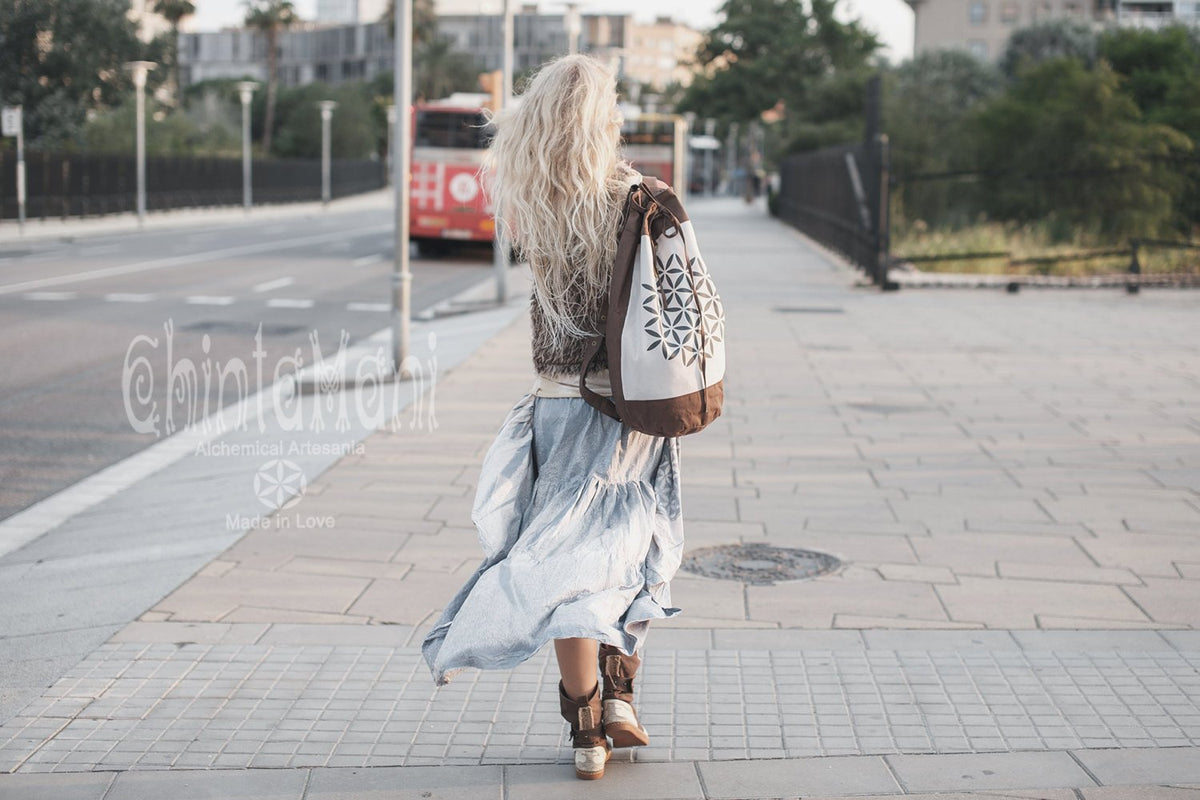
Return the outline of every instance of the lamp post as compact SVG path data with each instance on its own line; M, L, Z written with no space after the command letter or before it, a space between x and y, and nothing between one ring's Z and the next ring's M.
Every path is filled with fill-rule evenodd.
M503 0L504 6L503 34L504 38L502 74L503 87L501 94L502 107L507 107L512 103L513 91L515 8L515 0ZM504 238L502 227L497 219L494 228L494 271L497 291L496 302L502 305L507 299L508 245Z
M322 159L321 172L322 186L321 195L323 205L327 206L331 196L331 178L330 171L331 149L331 122L333 110L339 105L334 101L325 100L317 103L320 113L322 128Z
M392 348L393 366L397 377L401 376L404 362L408 355L412 272L410 270L410 183L412 126L413 4L410 0L397 0L394 17L395 21L394 94L398 115L394 131L393 190L395 194L394 255L392 279Z
M712 148L705 149L705 193L710 196L714 194L715 184L713 172L714 160L714 153ZM707 137L711 140L715 132L716 120L711 118L705 119L705 132ZM706 146L713 142L707 141Z
M394 165L395 130L397 119L397 108L395 104L391 104L386 107L387 136L386 137L386 168L387 180L391 182Z
M258 86L256 82L244 81L237 84L242 110L242 141L243 163L243 203L245 211L249 212L252 205L252 174L250 106L253 93Z
M126 62L125 67L131 71L136 93L136 179L137 183L136 208L139 225L144 224L146 205L145 166L145 85L148 71L156 66L155 62L145 61Z
M572 55L579 53L580 37L582 30L582 24L579 9L580 2L567 2L566 25L566 30L568 38L568 53Z

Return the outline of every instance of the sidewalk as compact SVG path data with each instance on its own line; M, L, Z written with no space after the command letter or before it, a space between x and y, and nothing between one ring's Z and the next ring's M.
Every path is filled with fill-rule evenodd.
M0 728L0 798L280 797L725 798L892 796L950 792L1056 799L1200 798L1200 360L1196 295L1170 292L875 292L798 234L737 202L696 200L690 209L726 306L730 363L725 414L706 433L682 441L687 551L738 544L817 550L841 561L835 571L804 581L766 582L754 570L788 561L779 549L725 565L726 579L680 571L671 588L680 616L656 625L647 642L638 702L652 745L615 754L608 777L594 784L577 781L553 690L556 667L549 647L512 672L468 672L436 691L418 650L422 635L480 558L470 513L479 462L508 409L533 381L525 312L439 380L428 398L436 428L380 430L318 477L288 514L333 521L333 527L253 529L134 620Z

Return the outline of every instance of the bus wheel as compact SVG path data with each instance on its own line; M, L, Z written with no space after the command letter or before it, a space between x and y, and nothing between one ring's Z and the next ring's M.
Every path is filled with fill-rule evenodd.
M420 257L437 258L446 256L449 252L449 242L440 238L426 237L413 237L412 241L416 243Z

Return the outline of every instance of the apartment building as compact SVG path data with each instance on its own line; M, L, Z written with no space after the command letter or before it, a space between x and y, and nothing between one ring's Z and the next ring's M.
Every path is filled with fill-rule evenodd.
M676 22L668 17L659 17L654 22L646 24L634 22L627 40L622 64L623 74L628 81L650 86L653 90L660 91L673 81L685 86L690 85L695 68L693 64L695 55L704 38L704 34L686 25Z
M377 22L336 25L305 23L280 33L278 73L282 86L304 85L315 81L333 83L369 79L393 69L394 44L385 26ZM702 34L663 18L642 26L628 14L582 14L579 49L608 61L627 80L662 88L673 80L684 82L691 76L686 66ZM266 45L264 35L243 28L209 32L180 33L180 80L184 87L208 79L249 77L266 80ZM541 14L536 4L526 4L514 18L514 63L517 73L528 70L569 50L566 14ZM455 49L473 55L482 71L501 68L503 59L503 16L499 14L439 14L439 34L451 40ZM361 11L368 3L359 0L357 8Z
M946 48L966 49L981 58L994 60L1002 53L1012 31L1043 20L1066 19L1096 25L1113 24L1158 26L1175 23L1200 24L1200 0L906 0L915 12L914 53Z

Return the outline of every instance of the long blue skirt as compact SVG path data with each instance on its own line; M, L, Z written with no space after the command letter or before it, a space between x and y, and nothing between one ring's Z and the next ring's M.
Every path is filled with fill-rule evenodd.
M421 645L436 684L444 685L462 668L509 669L525 661L553 638L592 637L630 654L641 650L651 620L672 617L681 610L671 606L669 583L680 564L683 548L678 439L642 434L592 408L582 397L543 398L530 392L515 404L485 456L472 512L485 558L456 594Z

